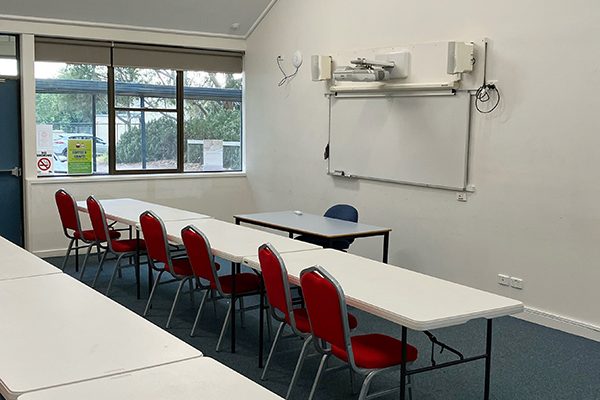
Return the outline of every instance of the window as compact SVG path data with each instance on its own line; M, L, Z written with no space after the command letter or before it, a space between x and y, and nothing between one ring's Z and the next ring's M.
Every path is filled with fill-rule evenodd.
M18 65L17 56L16 37L8 35L0 35L0 76L9 77L14 77L18 76Z
M80 165L89 151L90 173L99 174L228 171L242 171L242 139L241 120L242 92L241 53L211 52L185 49L38 38L36 42L36 88L38 135L38 157L52 157L54 163L49 171L38 171L42 174L62 174L87 173L81 168L70 168L73 162Z

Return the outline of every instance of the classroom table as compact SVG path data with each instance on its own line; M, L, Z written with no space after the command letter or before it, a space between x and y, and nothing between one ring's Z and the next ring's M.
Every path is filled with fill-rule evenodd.
M55 274L60 274L62 271L50 264L0 236L0 252L1 256L0 267L0 281L5 280L16 279L42 275Z
M270 212L250 214L242 214L234 216L236 224L246 223L287 232L290 238L295 234L302 234L320 237L326 240L330 243L329 248L335 239L352 239L366 237L383 236L383 252L382 259L384 263L388 263L389 241L390 228L381 227L375 226L305 213L299 214L293 211L280 211L278 212Z
M20 396L19 400L126 400L202 399L207 400L245 399L282 400L280 397L240 374L213 359L206 357L202 357L124 374L72 384L30 393Z
M201 219L199 220L177 221L166 221L165 224L168 240L178 244L182 244L181 231L186 225L193 225L205 234L209 241L214 255L232 262L232 271L234 275L238 273L240 263L247 257L257 255L258 249L263 243L271 242L283 254L294 252L314 251L322 248L313 244L295 240L275 234L214 219ZM231 313L231 351L235 353L235 313ZM260 338L259 349L259 366L262 366L262 334ZM261 308L259 329L263 329L263 313ZM232 289L232 302L235 298L235 283ZM261 291L260 303L262 307L264 295Z
M483 359L485 364L484 399L489 400L489 391L492 343L492 319L522 312L525 306L518 301L423 274L399 267L392 266L369 259L330 249L281 254L291 282L298 285L301 271L311 266L318 265L323 267L337 279L344 291L348 305L355 307L393 322L401 326L401 334L403 345L407 344L407 329L427 332L432 329L458 325L477 318L487 318L486 349L484 354L407 371L405 363L401 364L401 399L405 400L405 376ZM258 255L244 258L243 264L260 271ZM406 355L406 346L402 351Z
M166 206L129 198L118 198L116 199L102 199L98 200L101 204L104 210L106 219L128 225L130 229L135 228L141 214L148 210L152 211L158 215L163 221L178 220L192 220L212 217L202 214ZM140 296L140 257L138 248L136 254L135 266L136 270L136 295L139 300ZM77 206L80 211L87 213L87 201L78 201ZM136 229L136 239L140 238L139 233L139 229ZM151 275L151 269L149 266L148 271L150 277Z
M65 274L54 274L0 281L0 308L2 315L0 330L0 393L8 400L12 400L23 393L85 380L99 378L202 356L201 352L136 314L78 281Z

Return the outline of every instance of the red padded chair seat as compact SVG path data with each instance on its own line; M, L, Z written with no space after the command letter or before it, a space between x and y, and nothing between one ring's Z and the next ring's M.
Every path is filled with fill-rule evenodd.
M260 277L253 273L242 273L236 275L236 294L242 294L254 292L259 292L261 283ZM223 292L227 294L231 294L232 292L233 275L228 275L219 277L219 279ZM212 288L216 288L215 284L211 284Z
M75 231L73 235L75 239L83 239L83 240L88 242L92 242L96 241L96 236L93 230L84 230L80 233ZM117 239L121 236L120 232L113 230L109 230L109 235L111 239Z
M118 253L135 252L137 248L137 244L139 241L139 249L144 250L147 248L143 239L125 239L123 240L112 240L111 245L113 250Z
M401 353L402 342L392 337L381 334L368 334L364 335L351 336L352 348L356 365L361 368L372 369L379 369L401 364L402 360ZM417 349L407 343L407 356L406 363L411 362L416 360L418 355ZM337 357L348 363L347 351L332 345L332 353Z
M187 257L182 258L172 258L172 271L169 266L165 264L165 268L168 272L172 272L176 275L185 276L192 276L193 274L192 268Z
M305 333L310 333L311 331L310 324L307 312L305 308L293 309L296 326L299 331ZM356 328L358 324L357 318L349 312L348 315L349 328L352 329ZM285 321L289 324L289 320Z

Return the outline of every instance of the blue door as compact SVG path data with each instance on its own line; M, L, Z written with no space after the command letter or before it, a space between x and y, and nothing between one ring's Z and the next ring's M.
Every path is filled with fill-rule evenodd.
M20 87L18 79L10 78L0 79L0 236L5 238L21 246L23 245L23 227L21 157L20 101Z

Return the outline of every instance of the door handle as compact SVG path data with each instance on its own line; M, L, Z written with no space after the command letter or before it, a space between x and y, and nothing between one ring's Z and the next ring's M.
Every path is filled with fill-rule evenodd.
M14 167L11 169L0 169L0 172L6 173L10 173L12 175L16 177L20 177L22 174L21 168L19 167Z

